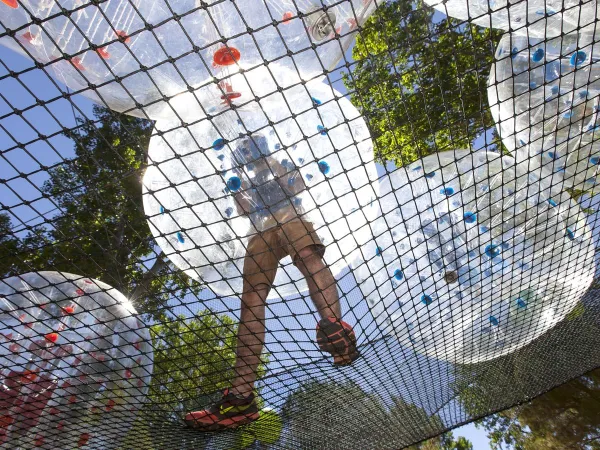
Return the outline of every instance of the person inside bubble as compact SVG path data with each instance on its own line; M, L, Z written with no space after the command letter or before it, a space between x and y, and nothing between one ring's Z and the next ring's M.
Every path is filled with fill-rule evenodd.
M244 286L242 295L240 321L237 338L235 378L220 400L206 409L189 413L185 417L186 423L191 427L208 431L231 428L256 420L259 416L254 389L265 336L265 314L266 300L273 285L280 260L289 255L306 280L311 298L321 318L317 325L317 343L322 351L330 353L334 357L333 365L341 366L350 364L359 357L355 334L351 326L342 320L342 313L335 279L324 260L325 248L314 229L312 224L303 218L304 212L300 195L307 189L299 171L292 162L284 159L280 162L269 152L268 140L261 133L238 139L233 155L236 176L229 179L228 187L234 198L238 214L248 217L257 232L249 239L243 269Z

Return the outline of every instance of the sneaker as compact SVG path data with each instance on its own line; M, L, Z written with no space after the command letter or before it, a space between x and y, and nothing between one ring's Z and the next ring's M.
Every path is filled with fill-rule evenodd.
M351 326L343 321L330 317L321 320L317 326L317 342L321 350L329 353L334 356L334 365L339 366L348 365L357 359L360 355L357 349L357 342L355 334Z
M259 412L254 393L246 397L234 394L227 389L223 393L222 399L204 410L187 413L184 419L188 426L204 431L216 431L226 429L233 429L256 420L259 418Z

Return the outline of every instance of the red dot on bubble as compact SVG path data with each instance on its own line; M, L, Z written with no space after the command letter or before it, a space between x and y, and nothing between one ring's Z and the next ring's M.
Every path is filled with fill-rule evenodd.
M96 50L96 51L101 58L105 59L109 59L110 57L110 53L109 53L107 48L105 47L103 47Z
M73 395L68 398L68 402L72 404L73 402L74 404L77 400L76 396Z
M76 292L79 296L83 295L86 293L81 289L77 289Z
M85 67L84 67L80 58L78 57L74 57L70 59L70 61L77 69L81 71L85 71Z
M215 51L213 58L213 61L216 66L227 66L235 64L240 59L241 55L240 51L233 47L222 47Z
M56 408L52 407L51 409L50 407L49 414L52 415L57 415L61 412Z
M64 424L62 421L58 423L56 427L57 429L62 430L64 428Z
M0 0L3 3L11 8L16 9L19 7L17 0Z
M36 379L38 375L34 372L30 370L26 370L22 373L21 378L23 382L34 382Z
M288 24L293 17L295 15L291 12L289 11L285 13L284 12L283 18L283 22L284 24Z
M38 435L35 440L34 445L37 447L41 447L44 443L44 437L40 435Z
M9 350L13 353L17 353L19 350L20 346L18 344L14 343L9 346Z
M73 314L75 311L75 307L71 305L69 306L63 307L62 310L64 314Z
M107 403L106 407L106 411L109 412L114 408L115 404L116 404L114 400L110 399Z
M129 43L131 39L130 37L125 31L121 30L117 30L116 33L117 36L121 42L125 43ZM93 283L89 280L85 280L86 283L91 284Z
M86 445L91 437L89 433L82 433L79 438L78 443L78 447L82 447Z
M21 36L23 39L29 43L31 43L36 37L36 35L35 35L28 31L28 32L23 33Z
M55 343L57 342L59 338L59 334L57 333L49 333L45 335L45 339L50 342Z
M133 376L132 373L131 369L126 369L125 372L125 377L127 378L131 378Z

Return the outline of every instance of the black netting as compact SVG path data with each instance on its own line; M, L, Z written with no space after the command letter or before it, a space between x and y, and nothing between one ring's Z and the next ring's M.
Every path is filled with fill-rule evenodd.
M402 449L457 426L525 402L600 366L599 308L595 275L599 97L595 2L523 1L511 4L473 0L409 2L366 0L64 0L0 0L0 449L279 449ZM238 395L220 404L225 388ZM254 403L241 398L254 390Z

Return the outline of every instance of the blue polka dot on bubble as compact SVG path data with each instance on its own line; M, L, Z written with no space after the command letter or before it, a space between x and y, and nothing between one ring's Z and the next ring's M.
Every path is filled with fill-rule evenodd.
M318 164L320 172L326 175L329 173L330 169L330 168L329 164L325 161L319 161Z
M225 140L221 138L217 138L213 143L213 149L218 151L223 149L225 145Z
M394 278L397 280L402 280L404 278L404 274L403 273L400 269L396 269L394 273Z
M435 171L427 173L425 175L426 178L431 178L435 177L436 173Z
M557 203L552 199L548 199L548 202L551 206L556 207L557 205Z
M381 247L377 247L376 250L376 256L381 256L383 252L383 249Z
M318 125L317 127L317 131L322 135L327 135L327 131L325 127L322 125Z
M440 192L445 195L448 196L454 194L454 189L452 187L448 187L446 188L442 188Z
M241 182L240 178L236 176L232 176L227 182L227 186L231 191L235 191L239 190L241 186Z
M495 326L497 326L499 323L498 319L496 317L492 316L490 316L489 319L490 323Z
M477 218L477 217L476 213L472 212L466 212L464 215L464 221L467 223L471 224L476 222ZM486 228L484 227L483 227L481 228Z
M535 50L532 55L531 58L534 62L540 62L544 57L545 53L543 49L541 48L539 48Z
M485 253L488 257L493 258L499 255L500 253L500 251L496 245L491 244L485 247Z
M516 303L518 307L519 308L524 309L527 305L526 301L520 297L518 299L517 297Z
M430 296L426 294L423 294L421 297L421 302L425 304L425 305L429 305L433 302L433 298Z
M566 229L566 233L567 237L571 240L573 240L575 239L575 235L573 231L569 228Z
M314 97L311 98L314 105L318 106L322 104L322 102L318 99Z
M176 235L178 241L183 244L184 242L185 244L185 238L184 238L182 233L180 232L179 231Z
M577 51L571 56L570 60L570 64L573 66L577 66L584 62L586 60L587 56L585 52L583 51Z
M594 165L598 165L600 161L600 157L596 156L592 156L590 159L590 163Z

